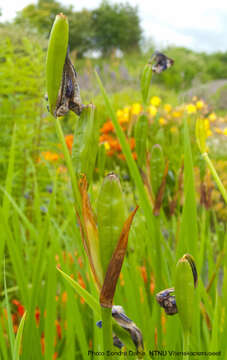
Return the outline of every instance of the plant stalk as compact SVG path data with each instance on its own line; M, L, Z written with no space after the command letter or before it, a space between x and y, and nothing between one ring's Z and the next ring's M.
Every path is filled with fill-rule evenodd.
M81 198L78 186L78 180L74 171L71 157L65 141L65 140L61 125L59 118L55 118L55 121L56 129L59 139L61 143L64 156L69 172L70 177L72 186L74 201L75 199L75 207L77 211L81 218Z
M202 154L213 176L220 191L227 205L227 192L224 187L224 186L217 173L207 153L206 152Z
M183 353L189 353L190 339L190 333L188 331L184 330L183 331ZM184 360L189 360L189 354L188 354L184 356Z
M112 356L108 356L108 351L112 351L113 347L112 327L112 310L111 308L103 307L101 305L102 323L103 342L104 350L104 360L107 360L112 359Z

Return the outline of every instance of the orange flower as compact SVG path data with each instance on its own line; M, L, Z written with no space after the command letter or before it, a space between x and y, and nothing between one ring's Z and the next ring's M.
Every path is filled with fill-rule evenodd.
M118 158L122 160L125 160L125 157L123 153L119 153L121 154L118 154ZM137 156L136 152L132 152L132 156L134 160L137 160Z
M66 303L67 301L67 293L65 290L62 294L62 300L61 298L62 302L62 303Z
M85 283L80 273L78 273L78 283L79 283L81 287L85 289L86 287ZM84 298L82 297L80 297L80 300L81 304L84 304L85 302Z
M81 257L79 256L77 260L80 267L81 269L83 266L83 261Z
M104 134L99 137L99 142L102 143L107 141L111 138L113 138L111 136L107 134Z
M125 283L122 272L120 274L120 285L123 286L125 285Z
M73 141L74 137L73 134L69 134L65 136L65 140L68 148L70 152L72 151Z
M43 356L45 352L45 338L44 333L42 333L41 338L41 349Z
M131 150L133 150L134 149L136 145L135 138L132 137L132 139L131 137L129 141Z
M111 149L117 151L121 151L121 146L117 139L111 138L113 139L109 139L108 143L109 143Z
M57 335L59 340L60 339L62 338L62 334L61 325L59 321L57 319L55 322Z
M114 151L112 150L111 150L107 152L107 155L111 157L112 156L114 155Z
M57 153L53 153L53 152L48 151L46 152L42 152L41 154L46 161L53 162L59 160L59 155Z
M162 312L161 315L161 320L162 330L165 335L166 332L166 325L165 327L166 323L166 317L164 312Z
M101 133L106 134L110 132L113 132L114 128L112 121L109 121L105 122L103 126L100 130Z
M13 330L16 335L18 329L18 325L17 324L13 324Z
M40 309L37 307L35 311L35 318L37 327L39 327L40 319Z
M146 267L145 266L141 266L140 269L141 275L144 281L144 283L147 283L148 280L147 275Z
M155 275L151 274L150 289L151 294L153 295L154 294L155 286L155 281L154 276Z
M123 153L119 153L121 154L118 154L118 158L122 160L125 160L125 157Z
M18 314L22 317L25 311L24 307L18 300L14 299L13 298L12 303L17 306L17 310Z
M86 285L80 273L78 273L78 282L81 287L85 289L86 287Z

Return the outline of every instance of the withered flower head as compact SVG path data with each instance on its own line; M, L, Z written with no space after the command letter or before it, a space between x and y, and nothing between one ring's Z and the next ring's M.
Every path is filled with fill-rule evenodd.
M174 60L167 57L167 56L162 53L158 51L155 51L151 58L150 63L154 61L154 63L152 67L152 71L155 73L159 74L163 72L165 70L169 68L173 65L174 61Z

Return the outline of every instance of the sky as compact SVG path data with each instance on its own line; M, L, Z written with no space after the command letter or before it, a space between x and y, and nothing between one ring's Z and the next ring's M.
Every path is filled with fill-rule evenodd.
M214 52L215 51L227 51L227 1L221 0L192 0L188 1L182 0L127 0L133 6L137 5L139 10L139 14L143 31L146 38L151 38L158 46L163 47L167 45L172 45L183 46L198 51ZM33 0L0 0L0 7L2 10L2 16L1 21L12 20L16 12L22 10L26 5L37 2ZM101 0L58 0L64 5L73 5L75 11L80 11L82 8L93 9L100 5ZM125 0L112 0L112 3L126 2Z

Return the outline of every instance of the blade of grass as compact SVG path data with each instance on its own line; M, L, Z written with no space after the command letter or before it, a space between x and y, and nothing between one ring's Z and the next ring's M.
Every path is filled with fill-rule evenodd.
M11 310L8 296L7 289L6 279L5 268L5 260L4 262L4 272L3 270L4 281L5 299L7 312L8 328L9 333L9 337L10 347L12 356L13 358L13 351L15 344L15 338L13 328L13 326L11 314Z
M84 298L85 301L94 312L100 316L101 316L100 308L98 300L97 300L89 293L85 289L80 286L78 282L77 282L64 272L58 268L57 269L60 273L65 279L74 289L80 296Z
M14 347L13 360L19 360L20 356L20 350L22 339L23 332L25 320L26 318L26 312L25 312L22 317L18 328L16 338Z
M56 303L57 283L56 279L55 258L55 253L54 249L55 249L53 242L49 251L48 268L47 280L46 293L46 303L45 310L46 308L45 329L44 331L45 335L45 360L52 359L54 354L54 340L56 331L55 327L56 313ZM53 239L55 237L50 237Z

